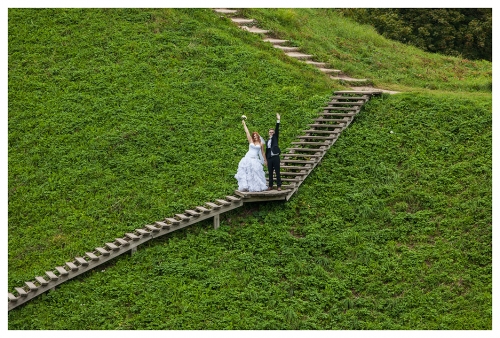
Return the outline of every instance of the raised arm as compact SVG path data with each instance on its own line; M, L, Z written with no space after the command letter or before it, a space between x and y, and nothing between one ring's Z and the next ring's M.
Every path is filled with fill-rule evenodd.
M276 115L277 121L275 129L275 134L277 141L279 138L279 133L280 119L280 115L278 112Z
M252 143L252 139L248 129L246 125L245 120L242 120L242 125L243 123L244 128L247 138L248 142L251 143Z

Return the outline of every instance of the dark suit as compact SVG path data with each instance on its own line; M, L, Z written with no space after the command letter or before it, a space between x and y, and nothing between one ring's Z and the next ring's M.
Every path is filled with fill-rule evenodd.
M275 132L271 138L271 147L268 146L269 140L266 143L267 146L266 151L266 156L268 165L269 179L269 187L273 188L272 187L274 182L273 173L274 171L276 174L277 188L281 187L280 166L279 148L278 144L279 134L279 128L280 124L278 121L274 130ZM278 155L271 156L271 150L278 151Z

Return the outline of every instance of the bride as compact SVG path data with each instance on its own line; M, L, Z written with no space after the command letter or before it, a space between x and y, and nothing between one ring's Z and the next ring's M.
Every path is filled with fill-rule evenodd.
M263 166L264 162L267 166L267 160L264 153L264 140L256 131L250 135L244 119L247 117L243 116L242 122L249 144L249 150L241 160L238 165L238 169L236 175L234 176L238 182L238 191L244 191L255 192L267 190L267 185Z

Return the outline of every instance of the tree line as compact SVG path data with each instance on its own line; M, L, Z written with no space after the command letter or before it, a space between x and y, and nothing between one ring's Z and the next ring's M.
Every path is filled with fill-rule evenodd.
M485 60L492 61L492 8L398 8L394 9L382 8L348 8L338 11L360 23L373 26L377 32L387 38L415 46L426 51L475 60Z

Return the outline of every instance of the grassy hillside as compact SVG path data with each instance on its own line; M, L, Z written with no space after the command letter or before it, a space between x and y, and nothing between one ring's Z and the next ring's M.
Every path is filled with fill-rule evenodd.
M120 257L107 266L84 275L8 313L11 329L491 329L492 302L491 297L491 181L491 63L475 62L427 54L381 38L370 29L354 25L329 10L246 10L263 24L322 56L334 66L393 89L405 89L407 93L373 99L288 203L248 204L221 217L221 229L213 230L209 221L150 242L133 256ZM247 146L238 116L247 114L250 128L264 134L278 111L283 117L281 144L286 147L312 118L334 90L343 88L312 68L293 60L208 10L198 9L9 9L9 289L130 230L231 193L237 187L233 175ZM409 55L429 62L417 63ZM374 57L384 62L377 68ZM333 42L339 53L331 53ZM427 74L422 79L411 74Z

